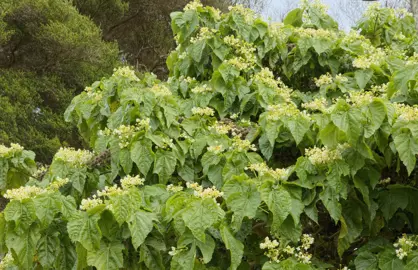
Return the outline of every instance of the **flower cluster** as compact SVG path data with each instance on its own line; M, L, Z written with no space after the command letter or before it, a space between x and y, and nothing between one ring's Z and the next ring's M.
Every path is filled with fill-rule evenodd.
M253 64L252 63L245 60L244 58L240 57L235 57L228 60L224 60L224 62L235 67L237 69L241 71L246 70L253 66Z
M221 145L211 145L213 146L209 146L207 149L207 151L211 152L215 154L219 154L223 152L224 150L223 146Z
M298 27L300 28L295 28L295 33L296 33L301 37L307 38L311 38L315 37L316 38L320 38L330 40L334 40L337 38L337 34L334 32L325 29L319 28L321 29L306 28Z
M190 39L190 42L193 44L197 42L197 41L209 39L213 37L213 35L218 31L215 29L211 29L207 27L201 27L199 32L197 36Z
M206 188L205 189L197 183L191 183L187 182L186 184L187 188L193 189L194 191L194 196L199 197L204 199L207 198L211 198L215 200L217 200L215 199L221 197L224 195L223 192L221 192L214 187Z
M407 66L412 65L418 64L418 53L414 52L414 54L412 56L408 57L406 63L405 63Z
M349 98L346 99L346 102L356 107L360 107L368 105L373 102L373 101L375 97L373 93L374 92L356 91L351 91L347 94L349 94Z
M82 199L80 206L80 210L84 210L87 211L93 208L103 204L104 202L101 198L97 198L97 196L95 195L93 195L92 198Z
M203 6L199 0L195 0L191 2L186 5L183 10L185 11L192 10L197 10L197 8L199 8L203 7Z
M115 184L116 185L110 186L112 187L106 186L105 186L104 190L96 192L99 197L103 197L105 196L110 197L108 196L123 194L124 192L124 190L123 190Z
M418 246L417 243L418 245L417 241L413 240L412 237L408 236L405 234L403 234L401 238L400 237L396 243L394 243L394 247L396 248L396 256L401 260L408 256L408 254L410 254L414 248Z
M315 9L317 14L318 13L321 15L316 15L322 17L326 15L327 15L328 9L329 8L325 5L319 0L315 0L312 2L308 0L302 0L300 6L301 9L305 11L303 14L303 20L304 24L308 24L308 25L312 24L311 18L309 14L308 12L307 14L306 10L313 9Z
M256 13L252 10L248 8L246 8L242 5L236 5L234 6L230 6L229 5L228 10L233 13L237 13L241 15L244 19L246 23L252 23L253 21L256 17Z
M364 55L361 55L355 59L354 59L353 63L353 67L355 67L361 69L367 69L371 67L373 65L377 66L381 66L385 61L386 57L386 53L383 49L370 46L370 47L366 52Z
M273 72L268 68L266 67L267 68L262 68L260 72L258 72L253 75L253 79L254 81L262 83L267 86L271 88L276 88L278 84L278 83L274 78Z
M212 87L208 86L210 85L205 84L197 86L191 90L191 92L197 94L201 94L209 92L212 92L213 91Z
M172 246L170 251L167 253L171 256L174 256L178 254L180 251L181 250L175 249L177 248Z
M228 134L232 129L233 128L233 124L231 123L226 123L215 122L215 124L210 127L210 129L215 131L217 134L222 135Z
M371 91L376 95L378 95L382 97L385 97L387 92L388 87L388 83L379 85L374 85L371 87Z
M192 113L192 114L197 115L195 114L203 116L205 115L208 116L214 116L215 111L212 108L208 107L203 108L199 107L194 107L191 109Z
M296 248L296 252L294 255L299 262L305 264L310 264L311 262L312 254L311 254L307 252L310 248L314 242L314 238L309 234L303 234L301 237L300 241L301 245L297 247Z
M183 187L179 185L177 185L169 184L168 186L167 184L166 190L170 192L177 193L175 192L179 192L183 190Z
M38 178L45 174L47 172L48 168L46 166L42 166L40 167L39 167L35 173L34 172L33 177L37 179Z
M168 87L162 84L156 84L150 88L150 91L157 97L163 97L172 95L172 93Z
M331 74L329 73L327 73L322 75L318 78L314 78L315 83L317 87L320 87L324 85L328 85L333 83L333 78Z
M67 178L56 177L56 179L52 182L49 184L48 188L51 190L56 191L60 188L68 183L69 183L69 179Z
M247 62L251 64L255 63L256 62L256 58L254 54L256 50L256 48L251 44L235 37L231 35L232 36L227 36L223 39L225 43L235 49L235 52L243 58Z
M121 183L122 189L127 189L134 186L143 185L145 180L144 179L139 177L140 176L130 176L128 175L121 179Z
M47 190L39 187L33 186L21 186L20 188L7 190L3 197L10 200L18 200L20 201L38 196L38 195L43 194L47 192Z
M260 243L260 249L265 250L266 250L264 254L272 261L275 262L279 262L279 258L280 252L278 246L279 248L279 242L276 240L271 241L269 237L266 237L263 243Z
M302 115L308 117L308 115L306 115L302 114L294 103L289 103L285 104L269 105L267 108L267 114L268 112L267 119L270 120L277 121L284 117L292 117L298 115Z
M54 159L59 160L61 160L72 165L76 167L80 167L85 165L89 163L95 155L93 153L87 150L82 150L80 149L76 150L73 148L65 148L61 147L55 155Z
M259 176L263 176L263 175L267 174L271 175L274 179L279 180L283 180L287 178L288 176L288 170L286 169L278 169L280 168L275 169L269 168L266 163L252 163L254 164L250 164L246 169L257 172Z
M6 156L13 155L16 153L22 152L24 149L23 147L16 143L11 143L10 147L6 147L6 146L0 144L0 157L4 157Z
M14 260L11 252L10 251L1 259L0 264L0 270L7 269L10 267L14 265Z
M302 106L304 108L311 111L320 111L324 112L327 108L327 100L324 98L315 98L315 99L309 102L303 103Z
M274 22L269 25L269 37L271 38L275 37L276 38L280 41L284 42L285 40L288 36L284 30L283 32L283 28L285 25L281 22Z
M134 137L137 131L138 131L136 127L132 125L120 125L120 126L112 131L112 133L113 135L118 137L119 141L119 147L122 148L128 147L130 143L132 138Z
M127 66L124 67L116 68L113 70L114 72L112 76L112 77L116 77L118 76L123 77L129 79L133 81L139 81L139 78L135 75L135 71L129 67Z
M111 135L116 136L119 140L119 147L122 148L128 147L132 139L136 134L138 132L142 130L149 130L150 126L150 121L149 117L144 119L136 119L136 124L134 125L121 125L117 128L113 130L111 130L107 128L103 131L100 132L100 135L104 135L109 136Z
M339 148L333 149L329 149L329 148L325 146L321 148L315 146L314 148L307 149L305 150L305 154L309 159L313 165L323 165L328 164L336 160L341 160L342 158L341 150Z
M100 101L103 97L103 94L101 89L99 88L95 88L94 91L92 87L85 87L84 91L87 93L87 96L96 102Z
M399 103L394 103L395 107L396 114L398 115L398 119L401 120L409 122L410 121L414 121L418 120L418 106L411 106Z
M238 136L234 136L232 139L232 143L231 150L235 150L239 152L244 152L249 150L256 151L257 151L257 149L254 144L251 144L251 142L247 140L243 140Z
M343 75L340 73L335 76L335 81L341 83L343 83L348 82L348 78Z

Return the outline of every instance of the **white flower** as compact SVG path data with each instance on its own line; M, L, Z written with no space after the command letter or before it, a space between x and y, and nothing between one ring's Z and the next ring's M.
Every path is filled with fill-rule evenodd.
M319 148L315 146L314 148L306 149L304 154L308 157L312 164L317 165L321 165L330 163L336 160L341 160L342 158L341 152L339 148L333 149L329 149L329 148L325 146L326 147Z
M219 154L223 152L224 150L222 145L212 145L214 146L209 146L207 149L208 151L213 153L215 154Z
M14 262L14 260L11 252L9 251L2 259L0 262L0 270L7 269L12 266L13 266Z
M134 186L143 185L145 180L137 175L138 176L130 176L128 175L121 179L121 183L122 189L127 189Z
M32 198L47 192L47 190L39 187L33 186L24 186L14 189L10 189L6 191L6 192L3 196L8 199L11 200L16 200L23 201L21 200Z
M93 198L82 199L80 206L80 210L84 210L86 211L91 209L95 207L103 204L104 203L102 199L96 197L96 195L94 195Z
M16 143L11 143L10 147L6 147L6 146L0 144L0 157L4 157L10 155L12 155L16 153L22 152L24 149L23 147Z
M172 95L172 93L168 87L162 84L155 84L154 86L150 88L150 91L157 97L163 97Z
M83 166L89 163L94 156L93 153L87 150L76 150L73 148L65 148L61 147L56 154L55 153L54 159L63 161L77 167Z
M251 144L251 142L247 140L242 140L239 136L235 136L232 140L232 144L231 149L240 152L244 152L249 150L256 151L257 151L257 149L254 144Z
M192 114L197 114L202 116L206 115L207 116L214 116L215 111L212 108L208 107L203 108L199 107L193 107L192 110Z
M63 186L69 182L69 180L68 178L64 178L56 177L56 179L52 182L50 183L48 187L50 190L54 190L55 191L59 190L59 188Z
M183 10L185 11L192 10L196 10L198 8L203 7L203 6L199 0L195 0L191 2L186 5Z
M320 87L324 85L328 85L333 83L333 78L331 74L329 73L327 73L322 75L318 78L314 78L314 79L316 86Z
M172 184L171 184L167 186L166 189L167 191L172 192L174 193L179 192L183 190L183 187L181 186L176 186Z
M127 66L124 67L116 68L113 70L114 72L112 76L113 77L119 76L122 77L129 79L133 81L139 81L139 78L135 75L135 71L129 67Z
M217 200L215 199L221 197L225 194L222 192L221 192L214 187L205 188L205 189L197 183L191 183L187 182L186 184L187 188L193 189L194 191L194 196L202 198L212 198L213 200Z

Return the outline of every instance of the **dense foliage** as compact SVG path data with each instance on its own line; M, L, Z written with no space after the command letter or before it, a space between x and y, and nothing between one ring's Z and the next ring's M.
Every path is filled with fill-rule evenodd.
M103 42L101 32L91 19L80 14L77 10L69 1L53 0L6 0L0 2L0 105L2 112L0 119L0 142L6 144L17 142L32 149L37 151L38 160L44 162L50 162L53 155L61 145L80 145L80 141L74 126L70 125L63 120L62 115L74 96L74 92L81 92L85 85L92 83L98 78L109 75L118 60L118 48L115 43Z
M300 8L289 13L283 24L268 25L250 10L237 6L222 15L215 9L192 2L181 12L172 13L172 26L178 45L166 61L171 75L164 83L151 74L137 75L128 67L117 69L111 77L97 81L74 99L65 114L65 119L74 123L94 151L63 148L58 151L49 167L35 170L32 152L25 151L18 145L0 146L0 188L9 202L0 217L0 242L3 268L40 269L192 269L416 269L418 265L418 226L416 168L418 149L418 110L417 103L418 57L418 41L412 16L404 11L381 8L372 4L354 32L339 32L337 24L319 3L309 4L305 1Z

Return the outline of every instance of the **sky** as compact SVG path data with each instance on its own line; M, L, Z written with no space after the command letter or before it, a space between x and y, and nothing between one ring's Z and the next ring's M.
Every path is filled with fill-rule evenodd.
M350 28L354 23L362 14L370 3L374 3L360 0L323 0L321 1L329 7L329 13L332 17L338 21L340 28L346 30ZM274 21L280 21L283 16L288 11L298 6L299 0L269 0L269 3L263 13L264 17L268 18L269 17Z

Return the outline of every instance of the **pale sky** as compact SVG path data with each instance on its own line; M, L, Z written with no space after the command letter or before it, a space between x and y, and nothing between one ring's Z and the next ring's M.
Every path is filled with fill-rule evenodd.
M340 28L346 30L350 28L353 24L362 14L366 8L368 4L373 3L369 1L370 2L359 0L323 0L321 1L329 7L329 13L332 17L338 21ZM269 16L274 21L280 21L284 14L288 11L298 6L300 0L269 0L270 4L266 8L263 13L264 17L268 18ZM402 1L396 0L383 0L386 2L400 2ZM379 2L383 2L382 0Z

